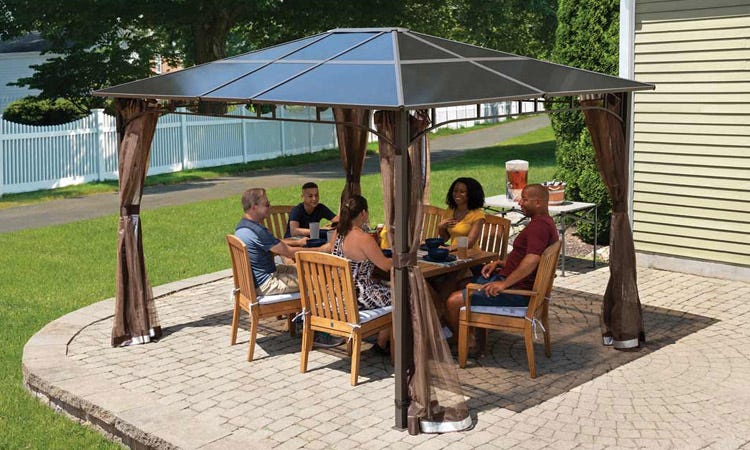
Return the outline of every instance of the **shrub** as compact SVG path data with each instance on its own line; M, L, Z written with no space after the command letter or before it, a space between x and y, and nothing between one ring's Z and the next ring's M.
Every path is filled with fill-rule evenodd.
M558 24L552 58L556 62L581 68L611 74L617 74L619 43L619 0L560 0L558 7ZM566 182L566 197L570 199L598 204L599 218L599 226L596 238L599 243L608 243L611 208L611 201L596 166L594 152L581 112L561 112L550 115L557 142L556 158L558 167L555 177ZM577 230L582 239L590 243L595 239L593 226L581 223ZM547 109L552 110L557 107L552 103L547 103Z
M70 122L82 118L90 113L87 111L83 111L68 100L60 98L56 99L43 99L31 96L12 102L3 113L3 119L18 123L30 125L55 125Z

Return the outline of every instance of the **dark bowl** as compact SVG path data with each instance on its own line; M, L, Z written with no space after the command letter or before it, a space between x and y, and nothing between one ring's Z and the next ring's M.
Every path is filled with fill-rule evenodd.
M425 245L429 248L435 248L440 246L444 244L444 240L441 238L428 238L426 239L425 240Z
M428 249L428 254L430 258L436 261L442 261L446 259L450 253L449 249L445 248L434 247Z
M392 250L390 249L382 249L383 255L389 258L393 257L392 256Z
M327 239L317 238L319 239L308 239L305 246L310 248L315 247L319 247L327 243Z

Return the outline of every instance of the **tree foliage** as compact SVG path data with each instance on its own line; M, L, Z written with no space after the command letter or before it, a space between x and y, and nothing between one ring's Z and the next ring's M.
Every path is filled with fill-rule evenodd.
M32 76L20 80L15 84L41 90L41 98L63 97L84 108L101 107L103 100L89 96L91 91L104 87L146 77L152 74L153 61L158 57L173 65L202 63L225 57L226 43L229 30L238 23L248 24L255 23L262 10L281 0L69 0L45 1L7 0L3 4L12 20L0 33L10 36L34 30L40 31L51 46L46 52L55 55L48 62L34 66L35 72Z
M54 56L47 62L34 67L35 73L15 84L41 90L40 98L66 98L83 110L102 106L103 99L91 97L90 91L152 75L153 60L158 56L175 66L199 64L336 28L353 27L400 27L509 52L543 58L551 49L557 0L319 0L315 2L304 0L6 0L0 3L0 36L7 37L34 30L39 32L52 44L47 52Z
M458 26L456 31L452 34L452 38L485 47L536 58L548 58L554 41L554 31L557 24L556 13L557 1L539 0L465 0L456 11Z
M61 98L57 99L41 99L34 97L28 97L12 102L3 113L3 119L13 122L30 125L55 125L70 122L84 117L89 113L82 113L79 108L67 100Z
M595 71L616 75L618 70L619 46L619 2L615 0L560 0L558 10L558 22L552 58L555 62ZM558 170L556 177L567 182L566 196L571 199L599 204L598 242L608 242L611 201L596 167L595 154L581 112L562 112L550 115L557 142L557 151L556 155ZM588 224L581 224L578 228L578 232L586 241L593 242L594 236L593 227ZM555 109L555 105L548 102L547 109Z

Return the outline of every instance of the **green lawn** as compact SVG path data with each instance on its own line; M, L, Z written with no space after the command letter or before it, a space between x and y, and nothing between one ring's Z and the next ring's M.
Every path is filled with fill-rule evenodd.
M21 356L24 343L37 331L49 322L69 312L114 295L114 283L117 217L115 215L58 226L0 234L0 378L0 448L117 448L95 432L80 426L42 405L22 388ZM156 285L228 268L229 262L224 235L231 232L242 213L238 197L144 211L142 215L145 253L151 283ZM530 183L552 179L554 168L554 135L549 127L494 147L468 152L463 157L434 163L432 170L432 204L443 205L447 189L455 177L472 176L482 183L488 196L504 192L504 161L511 159L527 159L530 163ZM363 194L370 202L372 223L383 222L382 193L379 174L362 177ZM343 183L341 179L319 183L322 201L330 206L336 206ZM276 204L296 204L299 200L299 186L269 190L269 199Z

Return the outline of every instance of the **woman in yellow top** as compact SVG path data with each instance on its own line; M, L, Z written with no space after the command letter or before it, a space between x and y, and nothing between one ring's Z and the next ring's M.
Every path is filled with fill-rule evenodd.
M461 236L468 236L468 248L473 248L477 246L483 225L485 216L482 209L484 205L484 192L480 183L475 179L468 177L462 177L456 179L449 188L446 198L446 203L449 207L448 212L448 217L438 224L438 232L440 237L446 240L451 239L451 245L455 247L455 238Z

